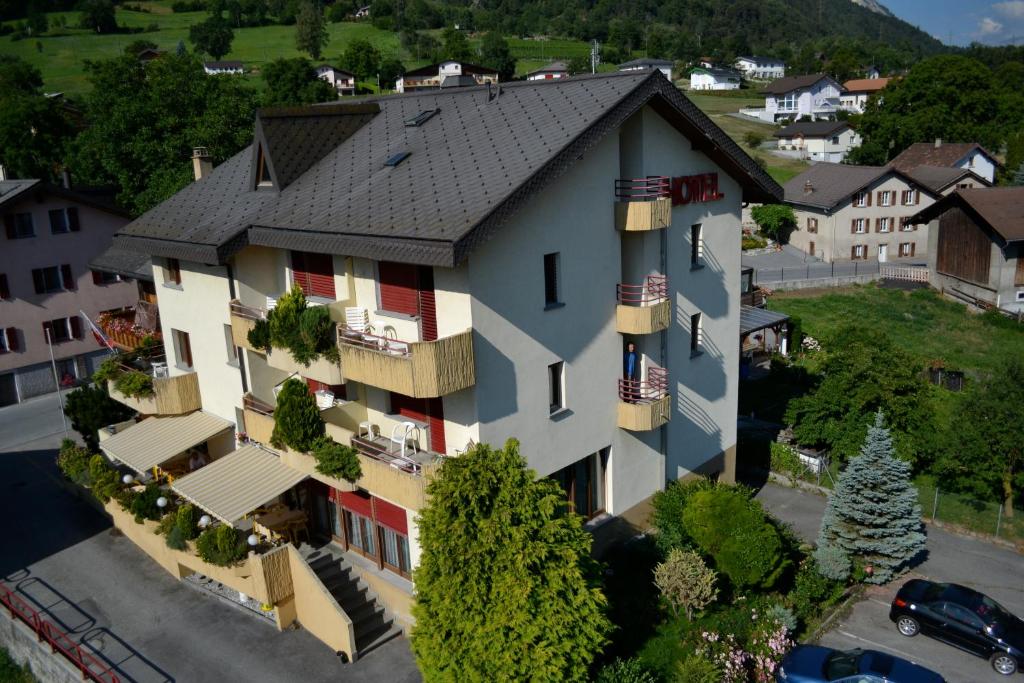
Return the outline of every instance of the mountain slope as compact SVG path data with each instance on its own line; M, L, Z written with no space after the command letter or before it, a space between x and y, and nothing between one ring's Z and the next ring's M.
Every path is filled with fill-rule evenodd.
M895 16L892 12L876 0L850 0L855 4L866 8L876 13L888 16Z

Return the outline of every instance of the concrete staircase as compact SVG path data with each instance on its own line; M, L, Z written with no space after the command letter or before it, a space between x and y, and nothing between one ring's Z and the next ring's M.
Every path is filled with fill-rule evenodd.
M360 657L403 633L395 621L377 601L376 596L359 576L341 550L328 544L317 548L304 544L297 549L326 588L352 621L355 635L357 652Z

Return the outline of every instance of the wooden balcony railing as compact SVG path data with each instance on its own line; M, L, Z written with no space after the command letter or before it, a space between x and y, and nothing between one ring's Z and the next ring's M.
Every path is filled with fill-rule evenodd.
M136 307L129 307L116 311L102 312L97 319L97 325L106 337L118 347L125 350L133 350L139 347L146 337L151 337L157 341L161 340L158 307L146 301L139 301Z
M438 397L472 386L475 382L475 371L471 330L427 342L410 342L364 333L340 325L339 340L342 368L347 379L418 398Z
M198 382L198 375L194 371L170 377L153 377L153 392L151 396L136 397L128 396L117 391L114 382L108 382L108 390L111 397L138 412L147 415L179 415L189 413L200 409L202 405Z
M668 285L666 276L660 275L646 276L643 285L617 284L617 304L616 315L617 331L624 334L647 334L667 329L671 320L671 309L668 296Z

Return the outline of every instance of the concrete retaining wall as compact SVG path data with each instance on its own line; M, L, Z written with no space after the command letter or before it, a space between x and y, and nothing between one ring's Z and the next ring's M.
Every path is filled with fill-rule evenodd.
M12 619L9 612L4 607L0 615L0 645L8 651L14 661L21 665L27 664L36 678L47 683L81 683L82 674L66 659L60 653L52 653L48 643L38 641L35 633L17 619Z
M758 282L759 286L777 290L797 290L848 286L854 284L864 284L881 279L879 273L851 276L842 276L823 278L816 278L800 280L796 279L776 282Z

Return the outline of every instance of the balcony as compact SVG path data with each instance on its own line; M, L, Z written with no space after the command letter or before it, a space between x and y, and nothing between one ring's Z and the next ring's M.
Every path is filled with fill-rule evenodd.
M121 366L122 372L148 375L152 380L152 394L130 396L119 391L116 386L116 380L108 381L108 392L112 398L144 415L182 415L198 410L202 407L197 374L193 371L174 376L167 376L167 368L165 363L155 362L145 362L142 367L126 363Z
M232 300L229 305L232 336L233 345L260 353L265 353L265 349L259 349L252 346L248 340L248 334L259 320L266 319L266 309L252 307L241 304L238 300Z
M118 347L124 350L133 350L141 346L145 338L150 337L157 341L161 340L159 316L159 310L155 304L140 300L135 307L129 307L119 310L100 313L97 319L97 325L106 337Z
M666 275L652 275L646 277L641 285L617 284L617 298L616 319L617 331L624 334L648 334L666 330L671 322L671 313Z
M647 381L619 380L619 398L617 414L617 423L620 428L632 431L648 431L658 428L670 420L670 397L667 390L668 386L667 371L661 368L650 368L647 373Z
M338 330L341 361L345 378L417 398L431 398L450 394L475 384L475 370L471 330L432 341L411 342L379 336L342 327Z
M615 212L616 229L622 231L647 231L668 228L671 222L670 178L662 176L651 176L641 179L616 179L615 190L616 197Z
M246 436L250 439L269 446L274 426L274 420L273 416L274 406L262 401L247 393L243 398L243 406L244 428Z

